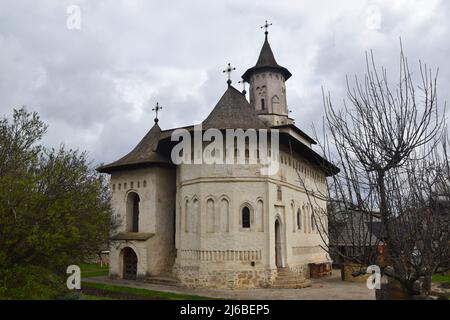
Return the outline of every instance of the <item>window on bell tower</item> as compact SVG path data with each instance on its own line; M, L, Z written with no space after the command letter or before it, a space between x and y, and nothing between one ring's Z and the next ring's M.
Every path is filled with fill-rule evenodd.
M261 110L265 110L265 101L263 97L261 100Z

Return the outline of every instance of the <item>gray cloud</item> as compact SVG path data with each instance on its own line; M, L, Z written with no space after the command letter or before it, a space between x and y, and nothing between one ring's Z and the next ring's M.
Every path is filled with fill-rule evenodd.
M322 112L321 86L330 91L338 104L345 96L345 75L362 74L364 70L364 52L373 48L378 63L386 66L395 80L397 68L400 35L412 66L416 72L419 58L440 69L439 85L441 102L447 100L450 75L447 61L450 54L449 23L450 4L446 1L333 1L209 1L146 1L142 0L102 1L73 0L69 1L46 0L34 1L17 0L13 2L0 1L0 113L7 116L15 106L27 105L28 109L38 111L50 127L46 142L51 147L63 142L68 146L87 150L96 162L112 161L126 153L136 144L153 124L152 106L158 101L164 108L160 117L160 125L164 128L186 125L200 121L207 116L226 88L222 71L227 62L232 62L238 69L233 78L236 85L240 75L255 63L263 40L263 34L259 27L267 18L274 23L270 33L270 41L278 62L290 69L294 76L287 82L288 103L298 126L309 133L312 122L319 126ZM81 8L81 30L66 29L67 7L73 3Z

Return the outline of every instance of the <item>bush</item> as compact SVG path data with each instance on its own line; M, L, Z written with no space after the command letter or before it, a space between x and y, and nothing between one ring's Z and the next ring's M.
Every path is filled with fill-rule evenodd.
M46 131L46 127L36 113L28 113L23 109L15 110L11 123L8 119L0 120L0 283L0 297L19 299L49 299L74 296L67 294L65 286L65 270L68 265L75 264L100 251L107 243L110 226L112 221L108 187L103 177L96 173L86 158L86 154L73 150L66 150L63 145L58 149L46 149L39 143Z

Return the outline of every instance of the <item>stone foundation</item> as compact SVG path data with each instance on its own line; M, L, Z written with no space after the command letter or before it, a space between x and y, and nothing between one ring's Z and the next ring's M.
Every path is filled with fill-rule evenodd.
M294 266L290 266L286 268L289 269L290 272L297 274L298 277L306 280L310 278L310 270L308 265L307 264L303 264L303 265Z
M191 288L203 287L204 288L230 289L253 288L266 288L271 286L277 278L278 270L274 269L254 268L250 269L234 268L227 269L219 268L214 268L208 265L199 266L187 265L183 266L175 265L173 269L173 275L184 285ZM306 281L309 277L309 269L308 265L302 265L285 268L290 272L296 275L299 281Z
M252 288L262 288L270 286L274 281L277 274L277 270L266 269L233 270L215 270L207 269L196 266L174 266L173 273L182 284L188 287L203 287L223 289Z

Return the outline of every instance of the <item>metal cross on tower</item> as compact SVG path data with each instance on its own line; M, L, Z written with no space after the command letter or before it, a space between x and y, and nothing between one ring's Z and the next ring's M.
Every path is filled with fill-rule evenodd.
M231 86L232 81L231 80L231 72L235 70L236 70L236 68L231 66L231 65L232 64L228 63L227 67L224 71L223 69L223 73L227 73L228 74L228 78L227 82L228 86Z
M241 79L238 83L242 84L243 85L243 89L242 93L245 97L246 93L246 81L242 79L242 81Z
M155 107L152 110L153 112L154 110L156 115L154 120L156 124L157 122L158 124L159 119L158 118L158 112L162 109L161 105L160 107L158 102L157 102Z
M265 31L265 32L266 37L268 33L268 29L270 25L271 27L272 23L268 23L268 21L266 20L264 25L262 26L261 27L262 30L264 27Z

